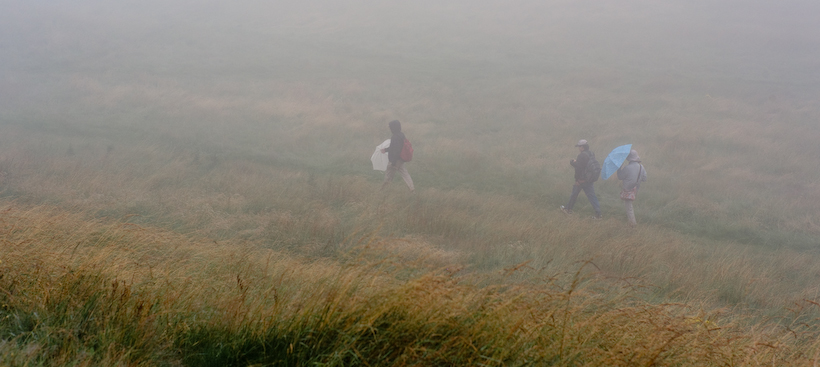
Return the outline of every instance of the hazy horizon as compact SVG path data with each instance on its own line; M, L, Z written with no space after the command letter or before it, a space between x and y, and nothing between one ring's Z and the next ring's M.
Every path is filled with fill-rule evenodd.
M815 21L820 5L807 1L776 2L610 1L580 4L568 1L492 2L454 1L443 3L429 1L390 4L378 2L279 2L247 1L230 3L177 1L173 2L32 1L3 1L0 43L3 51L0 66L6 79L18 73L147 73L161 75L185 66L192 75L220 77L249 75L287 77L288 73L315 72L325 76L396 72L421 65L422 69L413 73L425 77L424 67L452 71L526 76L552 70L564 71L580 68L607 68L623 73L670 73L738 78L770 82L818 83L820 28Z

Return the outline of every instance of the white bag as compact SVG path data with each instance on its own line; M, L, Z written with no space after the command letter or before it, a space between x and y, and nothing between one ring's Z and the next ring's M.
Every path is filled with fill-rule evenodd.
M389 147L391 139L388 139L378 146L377 146L375 151L371 157L371 161L373 165L373 170L386 171L389 163L388 153L382 153L381 150Z

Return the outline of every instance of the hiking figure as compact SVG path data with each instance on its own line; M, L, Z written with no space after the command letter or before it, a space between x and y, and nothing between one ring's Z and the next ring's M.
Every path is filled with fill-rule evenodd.
M392 133L389 147L382 149L382 153L387 153L389 163L385 173L385 177L381 189L384 189L393 179L396 172L400 174L409 188L411 193L415 191L412 179L405 166L406 161L410 160L412 156L412 148L401 130L401 123L397 120L389 121L389 127Z
M563 212L567 214L571 214L577 198L582 189L592 205L595 212L595 218L599 219L602 217L599 203L594 191L594 183L600 175L600 164L598 164L593 153L589 149L588 141L582 138L575 146L579 149L579 153L576 159L569 162L575 169L575 181L571 195L568 204L560 207Z
M631 150L626 159L629 163L618 170L617 175L618 179L623 181L622 186L621 198L624 202L630 228L636 226L636 221L633 207L633 203L637 196L637 192L641 182L646 182L647 178L645 170L641 163L641 159L636 150Z

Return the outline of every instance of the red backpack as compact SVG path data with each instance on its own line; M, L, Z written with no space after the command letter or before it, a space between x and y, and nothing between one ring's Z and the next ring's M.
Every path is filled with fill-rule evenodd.
M405 138L403 146L400 155L400 159L405 162L409 162L412 160L413 154L413 149L411 144L409 140Z

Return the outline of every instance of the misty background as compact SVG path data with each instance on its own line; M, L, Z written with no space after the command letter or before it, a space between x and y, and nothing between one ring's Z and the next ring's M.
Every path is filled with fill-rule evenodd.
M0 17L0 64L3 110L33 112L33 105L77 102L76 98L104 99L109 105L133 97L131 88L143 87L144 98L161 98L163 103L185 108L196 102L174 93L204 93L220 106L198 106L202 108L240 109L239 104L276 98L265 94L280 83L356 83L350 94L390 112L398 113L390 91L402 88L446 88L455 94L488 94L501 99L506 88L522 87L545 94L544 99L550 99L553 79L572 74L597 88L626 88L631 82L663 84L663 88L682 88L696 79L712 88L702 94L728 93L720 87L735 82L748 82L745 93L786 92L799 100L802 88L816 88L820 74L820 33L816 22L820 5L810 1L604 1L582 4L571 1L465 1L396 3L359 1L331 2L242 1L227 3L212 1L3 1ZM139 108L119 112L139 114L154 110L147 103ZM61 120L76 118L67 107L59 113ZM238 120L270 118L260 111L261 116L236 116Z

